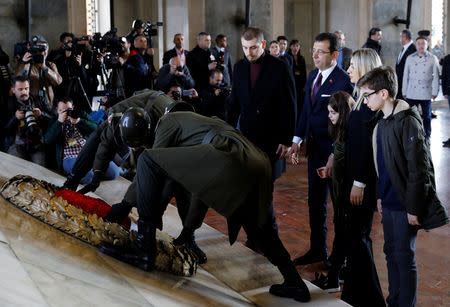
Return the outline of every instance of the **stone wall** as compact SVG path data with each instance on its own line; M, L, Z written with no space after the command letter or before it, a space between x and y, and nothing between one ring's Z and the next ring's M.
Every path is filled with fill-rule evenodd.
M50 45L50 49L57 48L59 44L59 36L63 31L67 31L68 27L67 20L67 2L63 0L33 0L32 3L32 18L31 35L41 34L46 38ZM26 40L26 33L25 6L24 1L4 0L0 0L0 43L3 48L12 59L13 55L13 49L14 43Z

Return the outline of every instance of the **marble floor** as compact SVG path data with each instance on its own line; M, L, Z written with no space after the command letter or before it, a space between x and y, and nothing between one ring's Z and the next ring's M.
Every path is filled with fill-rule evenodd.
M280 237L293 258L304 254L309 248L309 225L307 199L307 173L306 164L298 166L288 165L287 172L276 183L274 197L274 207L279 228ZM419 278L417 306L435 307L450 306L450 225L428 232L420 231L416 243L416 254ZM441 143L450 137L450 112L447 101L433 103L433 108L437 114L437 118L432 120L431 151L435 170L437 190L440 200L445 204L448 211L450 211L450 154L450 148L444 148ZM383 248L383 234L380 216L376 213L374 217L372 236L375 260L382 288L386 297L388 293L387 269ZM210 210L204 222L226 234L226 228L223 218ZM315 264L297 267L303 278L309 280L314 279L314 272L321 271L321 262ZM328 248L331 248L334 235L332 222L333 210L328 210L327 224L329 231L327 239ZM240 242L246 242L245 234L241 231L239 238ZM340 297L340 293L336 293L335 297Z
M217 230L205 224L197 231L197 242L208 256L208 263L201 266L194 277L182 277L160 272L144 272L98 252L96 248L46 225L10 204L0 196L0 298L0 306L248 306L252 305L265 306L298 306L298 302L273 296L268 293L268 289L271 284L282 281L281 275L265 258L253 252L240 243L229 246L227 237ZM0 176L8 178L17 174L24 174L48 181L57 185L62 185L64 178L44 168L0 152ZM123 179L103 183L95 194L109 203L115 203L121 199L129 183ZM348 306L348 305L307 282L313 299L304 306ZM173 236L179 235L181 226L175 206L170 205L164 216L164 231Z

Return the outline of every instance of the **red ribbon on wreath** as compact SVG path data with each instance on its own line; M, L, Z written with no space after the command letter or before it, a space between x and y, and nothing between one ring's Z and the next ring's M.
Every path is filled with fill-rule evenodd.
M61 197L65 200L70 204L81 209L86 212L91 214L95 214L99 217L104 218L107 214L111 208L111 206L105 202L103 200L84 195L75 191L63 189L55 192L56 197ZM129 217L128 217L120 224L125 228L129 230L130 229L131 221Z

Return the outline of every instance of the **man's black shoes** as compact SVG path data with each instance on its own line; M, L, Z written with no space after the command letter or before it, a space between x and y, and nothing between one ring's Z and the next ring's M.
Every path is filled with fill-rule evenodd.
M324 261L328 260L327 259L327 257L326 253L318 253L314 252L311 250L310 250L304 255L294 259L293 262L294 266L303 265Z
M153 270L156 256L156 227L150 222L140 219L138 222L138 234L136 240L124 246L101 246L99 250L104 253L113 257L119 260L127 263L146 271L150 271Z
M269 292L270 293L276 296L283 297L292 298L297 301L304 302L308 302L311 297L308 289L305 283L302 281L295 283L291 283L285 282L281 284L275 284L270 287Z
M334 274L330 274L327 276L323 275L316 272L315 275L315 279L310 283L312 283L323 290L329 293L338 292L340 291L340 286L338 277L334 276L330 276Z
M203 264L207 262L207 257L206 255L200 248L197 244L195 240L194 231L184 228L179 236L179 237L173 240L173 244L177 246L182 245L186 246L189 249L195 254L198 259L198 264Z

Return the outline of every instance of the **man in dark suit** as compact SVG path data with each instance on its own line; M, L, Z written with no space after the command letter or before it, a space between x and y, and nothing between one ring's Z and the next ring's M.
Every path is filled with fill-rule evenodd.
M337 65L345 71L347 71L347 70L350 65L350 63L352 55L352 49L345 47L346 42L345 35L342 30L338 30L333 33L338 37L339 45L339 55L337 59Z
M405 66L406 58L411 54L417 51L416 47L412 40L412 35L410 30L406 29L401 32L401 38L400 40L402 45L402 49L399 54L395 68L398 79L398 88L397 99L403 99L402 89L403 79L403 75Z
M186 57L186 64L188 67L195 82L195 89L199 92L205 88L209 86L209 79L210 71L216 68L217 62L212 60L211 55L210 49L211 43L211 35L205 32L199 32L197 39L197 46L190 51Z
M294 70L293 69L293 60L294 60L292 55L286 52L288 41L286 36L279 36L278 35L277 40L279 44L280 54L280 59L286 62L289 66L290 71Z
M309 74L305 88L305 100L300 120L295 132L290 153L294 157L293 161L296 162L300 145L304 141L306 145L306 150L308 157L308 201L311 233L310 240L310 249L305 255L295 259L294 264L299 265L322 261L327 258L326 236L327 232L326 223L327 192L331 185L330 179L321 179L317 173L317 169L326 166L326 170L330 175L332 162L332 141L328 133L328 113L327 106L329 98L332 94L340 90L351 93L353 89L348 74L338 67L336 61L338 54L338 37L332 33L322 33L315 37L313 48L313 58L316 69Z
M231 86L232 64L231 55L230 50L226 49L227 45L227 37L222 34L218 34L215 40L216 42L216 47L210 49L211 55L213 55L217 64L216 68L222 71L223 77L223 81L227 86Z
M183 34L179 33L178 33L174 35L173 43L175 44L175 47L165 52L163 56L163 65L168 64L171 58L175 57L177 56L181 58L183 65L187 64L186 63L186 55L187 55L189 51L183 49L184 39L184 38Z
M266 46L262 30L250 27L245 30L241 37L242 47L246 57L235 64L233 72L233 85L228 107L228 122L239 129L242 133L267 154L273 167L278 159L282 158L286 155L288 146L290 145L295 127L296 101L294 84L287 67L283 62L267 54L264 50Z

